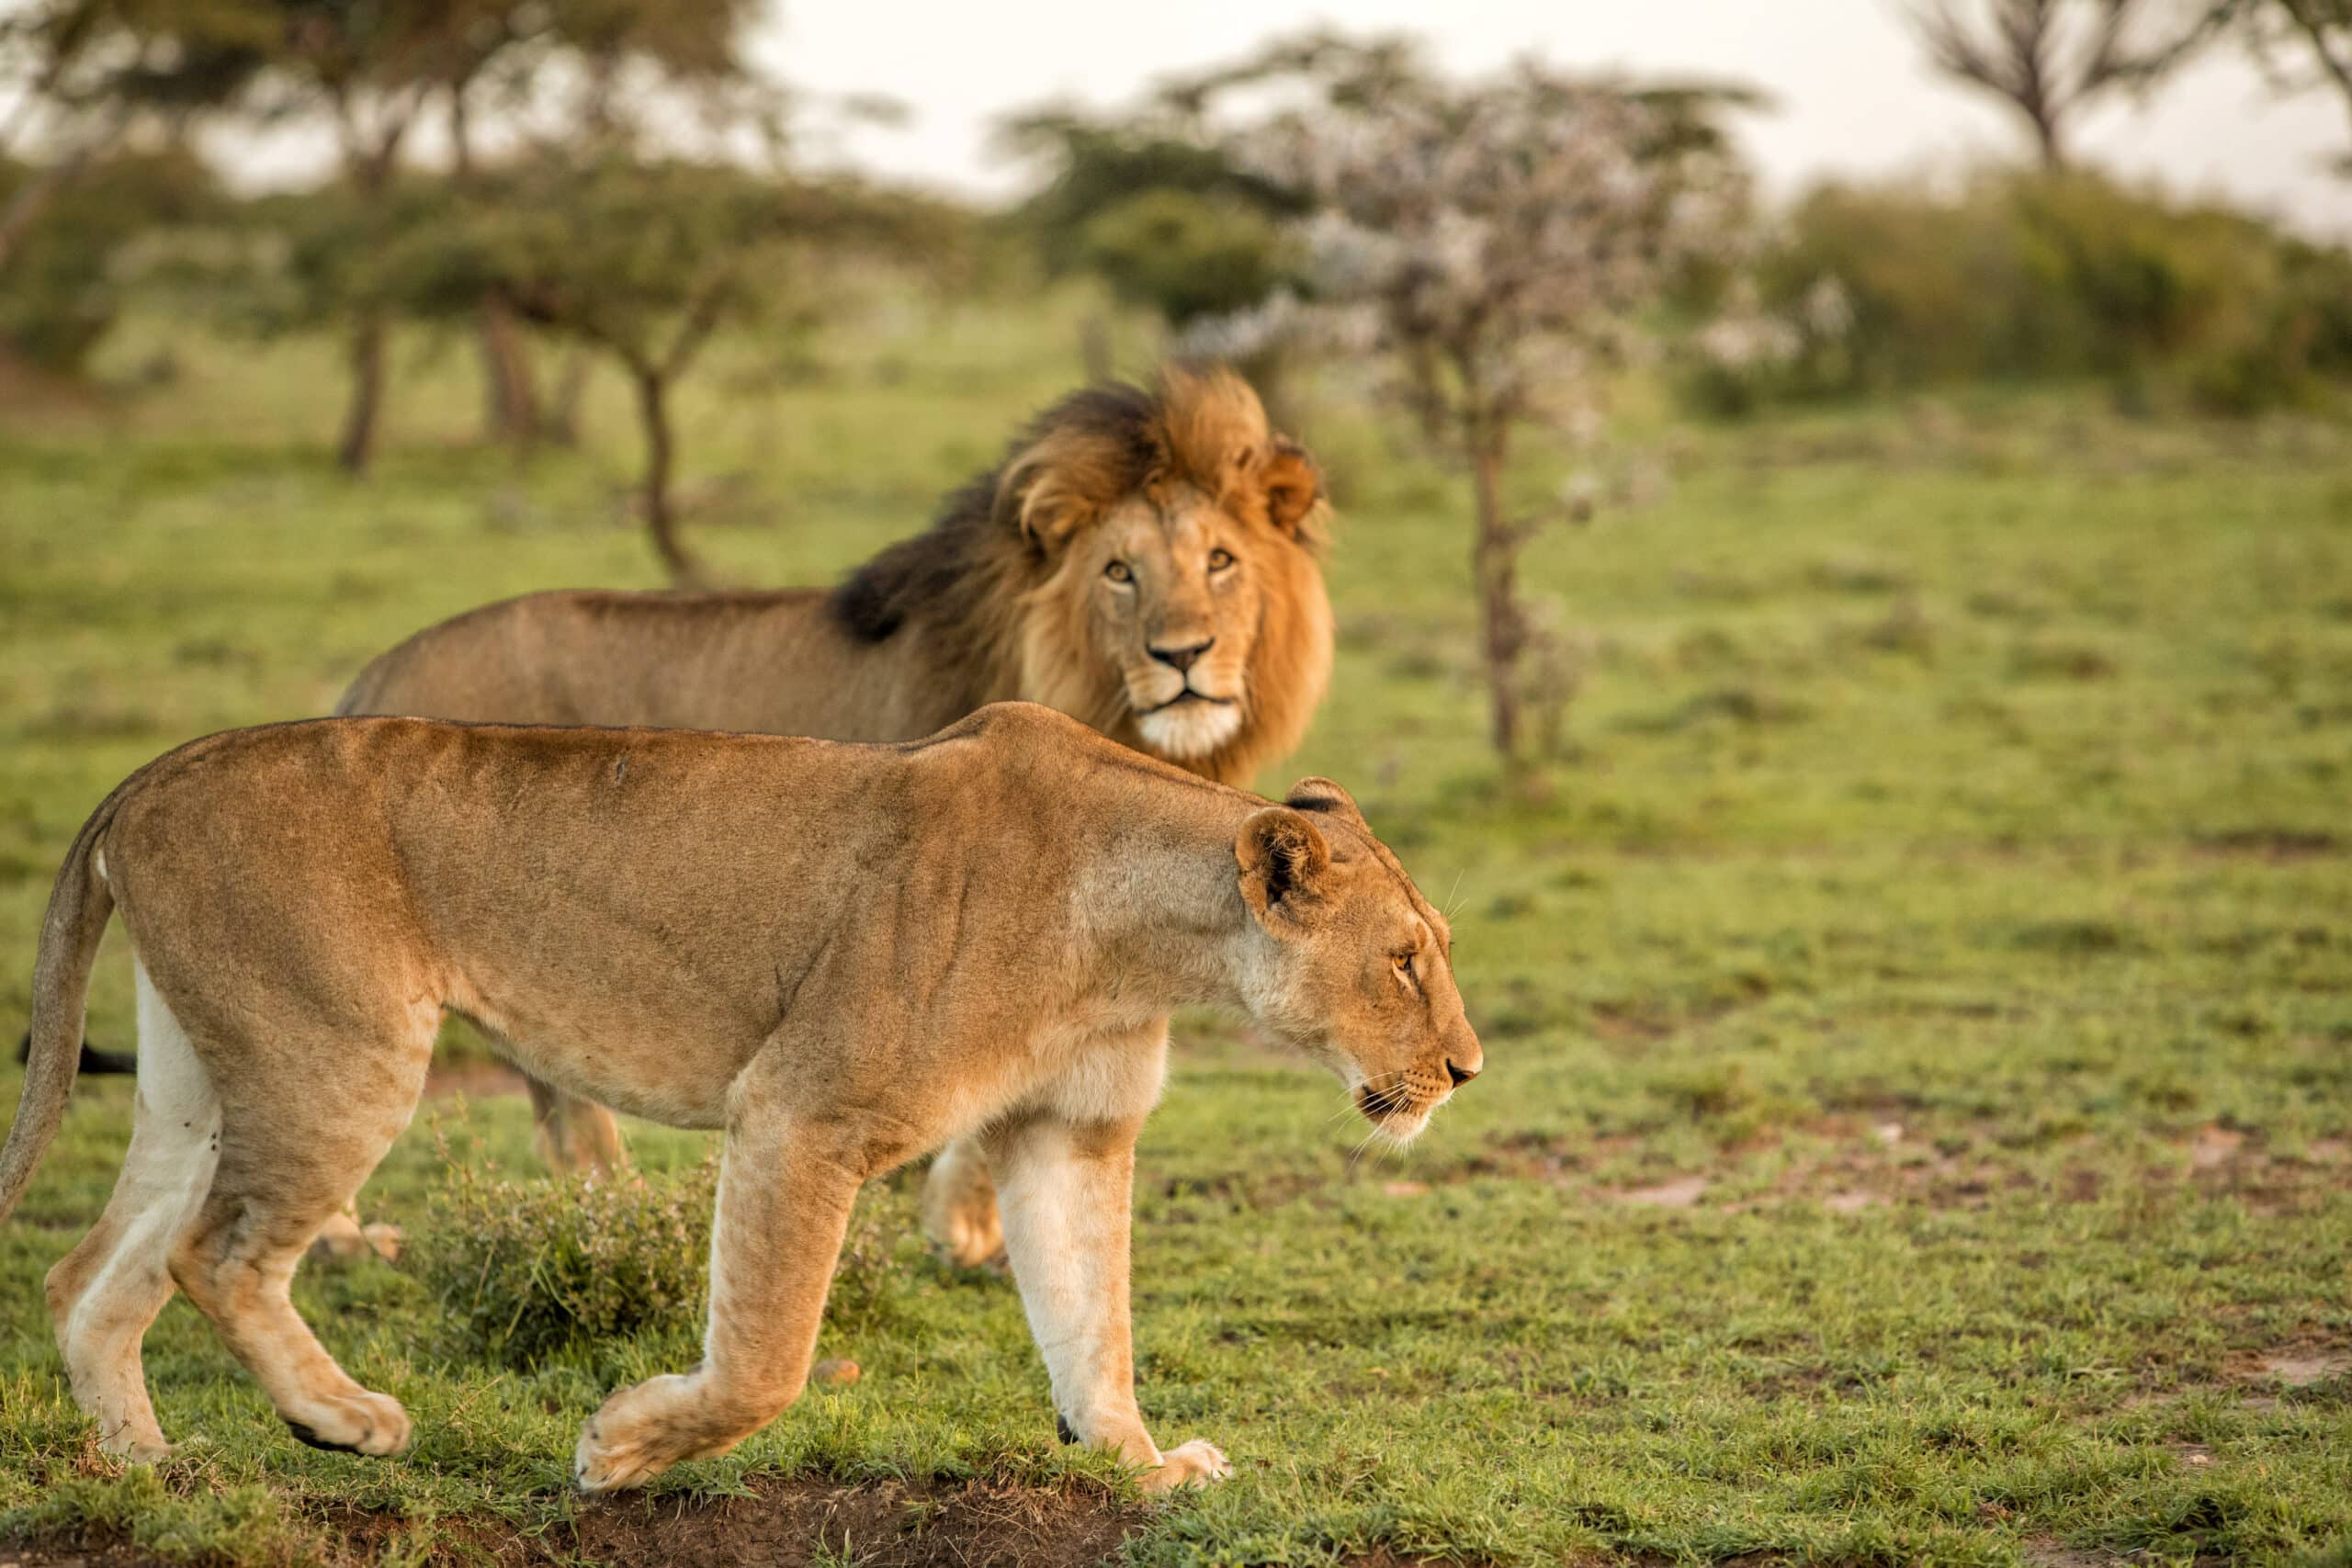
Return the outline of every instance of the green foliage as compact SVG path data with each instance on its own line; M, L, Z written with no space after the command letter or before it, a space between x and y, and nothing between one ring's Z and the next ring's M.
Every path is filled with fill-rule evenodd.
M682 1174L505 1181L472 1162L455 1158L413 1251L458 1348L484 1359L526 1369L575 1343L684 1329L699 1317L705 1292L717 1168L715 1158Z
M645 1336L666 1337L690 1334L702 1323L718 1165L715 1154L683 1170L605 1177L501 1179L478 1147L459 1154L437 1140L448 1168L409 1252L443 1314L445 1338L455 1353L521 1370L534 1368L568 1350ZM892 1323L894 1294L910 1262L899 1243L912 1240L912 1205L899 1190L883 1184L863 1195L847 1235L828 1303L829 1321L854 1333Z
M78 374L125 309L141 277L136 243L162 229L205 221L224 205L209 172L194 155L183 150L152 154L126 153L94 164L60 188L0 270L0 349L55 374ZM0 158L0 209L36 171Z
M2132 408L2167 389L2213 411L2242 413L2312 398L2352 377L2352 253L2308 244L2239 211L2170 199L2086 174L1985 174L1953 194L1906 186L1825 186L1802 199L1766 248L1754 271L1761 305L1790 334L1786 352L1743 360L1701 359L1685 388L1696 407L1736 412L1770 398L1839 395L1982 379L2106 378ZM1825 328L1812 318L1825 289L1836 291L1839 319Z
M1293 247L1283 227L1262 209L1233 199L1162 187L1151 189L1103 209L1083 225L1080 253L1081 265L1103 277L1123 300L1159 311L1171 325L1180 326L1198 317L1242 310L1262 299L1295 274Z
M580 164L537 163L483 175L458 194L441 194L391 218L387 240L366 255L356 287L420 317L469 316L489 294L501 296L536 323L594 340L634 358L657 359L685 333L698 338L723 321L750 320L802 292L823 258L877 253L941 268L951 264L962 231L951 208L845 180L807 181L766 177L718 165L605 159Z
M1091 120L1055 110L1018 118L1006 128L1008 144L1042 164L1048 172L1045 185L1012 216L1012 228L1030 236L1050 272L1094 272L1124 299L1154 310L1171 325L1253 305L1295 275L1296 259L1280 221L1304 209L1302 197L1248 171L1228 152L1199 134L1187 134L1155 109L1123 122Z

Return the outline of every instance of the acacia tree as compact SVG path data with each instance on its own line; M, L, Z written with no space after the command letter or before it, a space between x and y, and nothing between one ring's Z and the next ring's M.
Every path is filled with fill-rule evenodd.
M179 39L158 37L139 24L147 0L33 0L14 15L0 18L0 86L16 103L0 138L0 157L10 156L25 166L0 207L0 271L60 197L85 177L127 157L186 158L185 137L202 117L221 107L247 87L260 62L251 38L241 33L205 39L192 47Z
M786 94L757 73L744 51L749 27L760 8L755 0L437 0L447 7L436 71L446 112L451 180L462 191L477 183L488 164L553 146L566 158L634 155L646 140L645 126L658 118L752 133L771 145L780 142ZM481 300L477 322L484 372L486 425L492 436L526 450L541 437L544 423L526 336L512 311L494 293Z
M1331 344L1383 356L1401 397L1439 451L1469 470L1476 511L1473 558L1494 745L1509 760L1521 756L1528 657L1539 644L1519 582L1521 555L1540 528L1577 510L1568 502L1515 510L1506 483L1515 434L1530 424L1563 422L1596 406L1601 372L1641 335L1636 318L1675 279L1679 266L1731 228L1746 187L1712 113L1738 96L1720 90L1641 92L1561 77L1530 62L1495 78L1455 85L1430 75L1390 44L1369 50L1327 39L1286 46L1285 69L1316 84L1318 101L1244 131L1237 144L1265 178L1307 196L1314 210L1302 223L1311 300L1298 309Z
M2065 132L2082 108L2121 89L2143 90L2206 40L2216 21L2211 6L2167 0L1916 0L1907 7L1907 17L1937 70L1998 98L2029 122L2042 165L2056 170L2068 164Z
M655 551L675 582L702 581L702 565L682 537L675 479L679 445L674 416L674 391L718 330L786 307L834 252L862 250L937 263L952 249L953 223L942 208L843 182L797 182L766 178L727 166L610 158L581 165L542 162L496 171L413 223L375 260L375 284L418 316L462 319L488 298L536 327L573 340L616 363L630 383L645 446L638 503Z
M1054 107L1027 111L1005 120L998 134L1005 147L1044 171L1044 182L1012 216L1052 273L1093 273L1121 299L1151 310L1180 336L1197 322L1253 308L1295 280L1295 249L1285 222L1301 209L1300 198L1239 164L1202 123L1197 98L1180 106L1162 95L1133 113L1104 117ZM1276 344L1241 366L1272 407L1279 403L1283 365Z

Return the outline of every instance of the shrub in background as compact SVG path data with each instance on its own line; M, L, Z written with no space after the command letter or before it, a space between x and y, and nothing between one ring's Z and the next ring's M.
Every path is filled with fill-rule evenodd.
M1686 403L1703 413L1740 413L1765 402L1872 393L1974 380L2108 379L2126 407L2140 407L2168 389L2215 412L2249 412L2283 402L2312 400L2352 376L2352 254L2300 241L2244 212L2166 197L2086 174L1996 172L1946 192L1914 185L1825 185L1800 200L1765 241L1725 326L1696 333L1682 389ZM1835 290L1837 331L1822 331L1824 290Z
M223 201L208 168L187 151L124 153L94 164L59 192L0 268L0 350L55 375L78 376L125 306L138 269L121 265L133 242L155 229L201 222L219 209ZM0 208L32 174L20 164L0 157Z

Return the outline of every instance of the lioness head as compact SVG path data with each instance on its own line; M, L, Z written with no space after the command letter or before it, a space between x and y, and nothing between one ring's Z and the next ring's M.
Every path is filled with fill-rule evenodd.
M1482 1068L1482 1049L1466 1018L1451 970L1449 924L1420 895L1390 852L1374 838L1351 796L1329 779L1308 778L1295 785L1283 805L1257 811L1241 828L1235 845L1240 892L1255 920L1244 997L1259 1021L1341 1076L1356 1105L1380 1131L1399 1143L1419 1134L1433 1111Z
M844 625L874 642L915 626L942 662L941 685L967 687L972 704L1014 697L1053 705L1118 740L1204 776L1238 784L1297 743L1324 692L1331 662L1331 615L1318 564L1326 510L1316 467L1301 447L1272 431L1255 391L1231 373L1168 370L1148 386L1108 385L1078 392L1044 412L1016 441L1001 467L956 495L932 531L885 551L844 585L834 603Z

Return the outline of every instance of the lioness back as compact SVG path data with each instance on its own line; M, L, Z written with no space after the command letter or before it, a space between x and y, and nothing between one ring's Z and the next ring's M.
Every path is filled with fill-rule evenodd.
M151 888L167 887L177 908L201 908L216 933L198 971L176 972L188 945L141 947L199 1039L248 976L267 975L315 996L443 998L508 1043L526 1069L570 1086L592 1062L597 1096L622 1109L687 1124L715 1125L724 1108L714 1099L813 976L925 996L959 983L949 972L1011 970L1056 902L1042 889L1067 872L1023 781L1031 756L1108 744L1057 715L989 710L928 741L880 747L684 731L462 726L408 719L323 720L216 736L165 757L127 791L107 830L107 876L135 936Z

